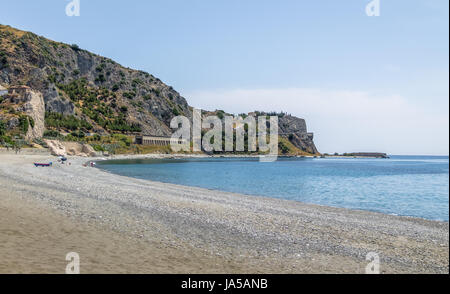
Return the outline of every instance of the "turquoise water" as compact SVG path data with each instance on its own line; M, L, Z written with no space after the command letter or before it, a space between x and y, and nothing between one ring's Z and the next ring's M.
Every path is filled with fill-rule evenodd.
M107 171L126 176L157 181L239 193L272 197L331 206L374 211L392 214L418 217L435 220L449 221L449 157L415 156L394 156L390 159L302 159L282 158L272 163L260 163L257 159L241 158L219 158L163 160L124 160L99 162L97 166Z

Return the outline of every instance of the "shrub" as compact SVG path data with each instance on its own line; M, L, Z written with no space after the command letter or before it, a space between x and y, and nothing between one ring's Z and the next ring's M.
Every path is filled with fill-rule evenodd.
M85 133L81 131L74 131L76 132L72 132L70 135L77 138L83 138L85 137Z
M95 134L89 138L91 139L89 140L94 141L99 141L101 140L101 136L99 134Z
M218 118L222 120L223 118L224 120L224 111L223 110L219 110L217 113Z
M180 113L176 107L175 106L172 110L172 112L175 116L179 116L180 114Z
M63 116L63 115L58 113L52 112L48 113L48 111L45 116L45 123L46 127L57 128L64 128L70 130L84 129L89 130L93 128L89 123L83 120L81 120L72 115L67 116Z
M140 126L135 124L130 125L126 122L124 118L117 118L112 121L113 122L108 122L106 126L109 130L115 131L126 132L141 132L142 130Z
M132 141L128 136L120 134L115 134L114 133L113 138L119 141L120 142L124 143L125 146L131 146L132 142Z
M134 88L143 83L142 82L140 79L134 79L132 82L132 87Z
M106 79L104 75L105 74L99 74L99 75L95 80L95 82L99 82L102 83L106 81Z
M0 52L0 69L1 69L9 67L8 62L6 56L7 55L3 52Z
M106 151L104 147L102 145L96 144L91 144L91 145L95 151L99 152L103 152Z
M34 141L33 142L36 144L40 145L45 148L48 148L48 146L42 139L36 138L32 140Z
M58 131L52 130L45 130L43 136L46 138L59 138L61 135Z
M71 47L72 50L77 51L81 50L77 44L72 44Z
M29 121L28 116L24 115L21 115L19 118L19 127L22 133L25 134L27 133L30 125Z
M285 142L279 142L278 146L281 151L282 154L287 154L289 152L289 148L283 143Z
M101 64L96 67L96 71L99 72L103 72L103 71L106 67L106 65L103 61Z
M160 96L161 92L161 90L157 88L155 88L151 90L157 95L155 96Z
M136 95L136 93L134 92L124 92L123 95L123 97L130 99L133 99Z
M6 133L6 124L4 123L5 122L0 120L0 136L4 136Z

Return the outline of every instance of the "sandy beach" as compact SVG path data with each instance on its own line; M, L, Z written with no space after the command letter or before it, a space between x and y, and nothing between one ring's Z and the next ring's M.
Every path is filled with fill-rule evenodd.
M52 168L35 168L33 162L57 162L54 157L43 155L14 155L0 154L0 273L64 273L66 265L65 257L68 252L77 252L80 256L82 273L364 273L367 265L366 256L369 252L376 252L380 258L381 273L449 273L449 223L307 204L298 202L237 194L136 179L110 174L95 168L83 167L87 158L69 158L71 165L54 164Z

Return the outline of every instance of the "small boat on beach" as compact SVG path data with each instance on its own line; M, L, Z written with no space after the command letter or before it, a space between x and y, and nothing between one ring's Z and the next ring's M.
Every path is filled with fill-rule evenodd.
M52 162L48 163L35 163L33 164L37 167L48 167L52 166Z

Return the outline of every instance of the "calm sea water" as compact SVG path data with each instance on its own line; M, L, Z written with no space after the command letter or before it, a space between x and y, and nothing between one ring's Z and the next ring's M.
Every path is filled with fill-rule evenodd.
M449 158L432 156L394 156L390 159L291 159L284 158L272 163L260 163L257 159L241 158L223 158L160 160L124 160L99 162L98 166L106 171L126 176L157 181L253 195L259 195L331 206L374 211L392 214L418 217L435 220L449 221Z

